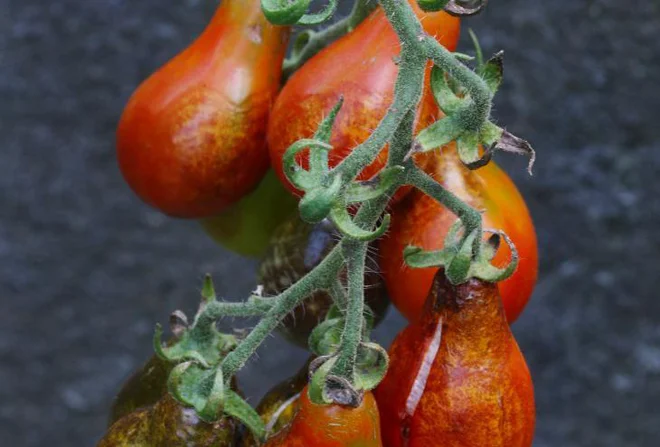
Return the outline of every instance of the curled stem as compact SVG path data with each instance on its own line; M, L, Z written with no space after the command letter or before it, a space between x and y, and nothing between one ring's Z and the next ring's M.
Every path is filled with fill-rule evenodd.
M365 19L378 5L377 1L373 0L356 0L353 9L349 15L343 19L329 26L321 31L306 30L301 32L297 37L297 41L292 56L284 61L282 76L284 80L288 79L296 70L317 53L338 38L351 31Z

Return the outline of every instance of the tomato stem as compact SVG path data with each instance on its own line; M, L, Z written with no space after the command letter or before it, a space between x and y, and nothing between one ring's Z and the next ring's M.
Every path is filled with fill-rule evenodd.
M343 246L347 265L348 291L348 298L345 317L345 324L341 339L337 361L331 373L346 379L353 385L358 346L362 339L363 318L364 306L364 277L367 248L367 243L347 239Z
M475 259L479 256L481 249L482 236L483 231L482 226L482 218L481 213L464 202L450 191L446 189L421 169L415 167L408 171L407 182L433 198L454 213L462 222L465 228L463 239L464 240L472 234L476 235L473 242L473 248L472 252Z
M226 381L240 369L254 353L267 336L278 326L283 318L288 314L301 302L315 291L319 289L326 289L330 287L330 281L337 276L343 262L339 244L330 253L319 265L286 290L273 299L273 306L235 349L225 357L221 364Z
M284 61L282 72L283 83L299 68L308 60L321 50L340 37L356 28L379 4L373 0L356 0L351 13L343 19L331 25L320 31L309 30L305 30L298 34L296 43L292 55Z

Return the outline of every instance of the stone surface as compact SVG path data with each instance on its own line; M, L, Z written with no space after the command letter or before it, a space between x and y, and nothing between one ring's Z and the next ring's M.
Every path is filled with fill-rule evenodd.
M215 247L193 223L166 219L139 202L124 184L115 164L113 148L114 128L125 100L139 81L183 47L202 29L214 7L214 1L100 0L0 0L0 268L0 437L4 445L37 446L92 445L103 433L109 401L125 376L149 355L153 327L175 309L194 310L203 273L212 272L224 297L240 300L254 285L255 264ZM660 304L655 293L660 244L659 126L655 120L660 102L660 41L656 38L660 11L658 2L494 0L482 16L465 21L478 32L486 51L507 50L506 79L494 114L512 131L533 141L540 155L534 178L524 176L524 161L500 157L524 192L538 227L541 250L541 277L532 304L514 328L535 377L538 406L537 447L655 446L660 435ZM244 389L254 403L276 378L286 377L306 355L274 336L240 377ZM378 332L379 340L387 344L403 323L393 311ZM469 52L468 38L462 48Z

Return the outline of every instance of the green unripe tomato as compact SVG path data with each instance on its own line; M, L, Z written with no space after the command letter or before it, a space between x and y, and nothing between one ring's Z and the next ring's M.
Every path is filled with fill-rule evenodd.
M295 211L297 200L283 187L271 169L255 190L251 193L222 213L216 216L200 220L201 225L207 234L216 242L222 246L241 255L258 258L264 254L274 231L276 227Z

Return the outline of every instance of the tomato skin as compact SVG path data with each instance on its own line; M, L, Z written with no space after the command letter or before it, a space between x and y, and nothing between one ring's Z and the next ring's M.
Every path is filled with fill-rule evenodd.
M154 354L143 366L134 372L124 384L113 401L109 421L109 426L125 416L140 408L154 404L167 393L167 379L174 365L161 359Z
M329 156L330 165L335 166L351 152L353 148L367 139L384 116L392 101L395 82L399 70L394 61L400 52L399 39L379 7L353 31L336 41L313 57L291 77L277 98L268 127L268 140L272 166L278 176L290 191L298 196L302 194L286 179L282 164L283 155L291 144L300 139L312 137L321 121L343 95L344 102L335 122L330 141L333 147ZM436 36L441 43L451 50L455 49L459 36L460 20L445 13L422 13L415 1L411 2L427 32ZM418 112L417 129L425 127L437 120L440 113L430 92L427 88ZM387 152L384 148L373 163L363 170L359 178L366 181L383 168L387 160ZM308 153L303 151L297 159L302 166L307 167ZM422 154L415 157L416 162L423 165L426 156Z
M534 393L529 370L506 321L496 285L473 279L459 286L450 285L441 270L436 278L422 317L416 322L412 323L397 336L389 351L390 363L387 375L375 391L382 422L382 433L385 447L468 446L489 446L528 447L532 446L535 424Z
M238 438L240 424L233 418L224 417L212 424L201 421L192 408L185 408L175 401L170 395L166 394L155 405L137 410L125 416L112 425L97 447L152 447L156 446L179 447L187 447L193 445L199 447L233 446Z
M538 253L535 229L524 200L508 175L493 162L473 172L463 166L458 157L455 145L450 145L437 154L435 162L427 170L443 186L477 209L484 210L483 218L484 228L501 229L512 239L520 255L519 267L510 278L498 283L508 321L512 323L516 320L529 300L536 282L538 270ZM399 311L412 322L421 315L431 285L438 268L413 269L404 264L403 251L406 246L413 245L428 250L437 250L443 247L445 235L456 219L455 215L421 192L415 190L393 209L390 229L380 243L379 250L380 255L379 262L390 298ZM503 243L493 262L500 267L506 264L510 256L510 249Z
M288 427L266 442L265 447L381 447L380 420L376 402L371 392L366 392L363 401L357 408L345 407L337 404L329 405L319 405L312 403L308 395L308 390L306 386L301 393L298 412Z
M283 429L291 422L298 411L299 407L299 398L302 391L308 383L309 366L314 357L310 357L300 370L292 377L280 383L267 392L256 408L257 413L261 416L267 428L267 435L270 433L278 433ZM242 440L241 447L257 447L261 444L251 433L247 433Z
M330 221L325 220L318 224L312 225L302 221L297 214L284 222L275 230L270 246L259 267L258 272L259 283L264 286L264 296L273 296L283 291L318 265L337 243L340 235ZM302 347L307 347L309 335L316 326L324 320L333 301L330 295L324 291L316 291L286 317L278 329L290 341ZM371 253L366 266L365 283L365 303L372 313L374 325L378 325L383 319L389 306L389 301L382 278L378 271L376 263ZM370 246L370 253L374 252L375 248Z
M133 94L124 110L117 130L117 153L120 169L127 182L141 199L170 216L186 218L200 218L217 214L252 190L266 172L269 162L265 139L267 121L272 104L280 86L281 66L288 40L289 28L272 26L261 13L260 0L224 0L206 29L191 45L144 81Z
M296 210L297 202L283 187L273 172L269 170L259 184L256 189L218 215L203 219L199 222L205 232L216 242L226 248L242 255L257 258L264 255L276 228Z

